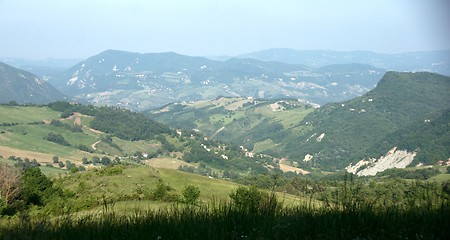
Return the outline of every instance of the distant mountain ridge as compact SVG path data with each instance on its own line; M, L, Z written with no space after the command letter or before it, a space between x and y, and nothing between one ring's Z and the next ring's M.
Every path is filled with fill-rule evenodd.
M286 48L275 48L271 49L239 55L242 58L252 58L265 61L277 61L292 64L302 64L310 67L319 68L327 65L338 64L345 64L352 63L367 64L376 67L392 71L404 71L413 72L424 71L437 73L450 76L450 50L434 51L414 52L391 54L378 53L367 51L343 51L321 50L306 50L302 51Z
M206 99L211 99L220 96L271 98L295 98L321 104L348 99L362 94L373 88L378 80L385 70L373 67L354 64L350 67L335 65L334 71L318 72L311 68L303 65L235 58L224 61L216 61L200 57L193 57L172 53L151 53L143 54L112 50L107 50L78 64L49 80L55 86L63 92L74 97L80 101L84 101L94 104L105 104L125 107L137 110L142 110L159 107L168 103Z
M26 71L30 72L45 80L59 73L76 64L83 59L68 59L70 58L65 59L61 58L54 59L52 58L35 60L37 59L12 58L0 58L0 62L10 65L16 68L22 69Z
M65 96L52 86L45 81L39 78L35 75L26 71L18 69L0 62L0 103L6 103L13 101L22 104L26 103L43 104L59 100L64 100Z

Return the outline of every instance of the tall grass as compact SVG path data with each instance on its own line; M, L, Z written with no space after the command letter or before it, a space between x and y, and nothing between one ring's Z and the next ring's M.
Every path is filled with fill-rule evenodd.
M365 202L356 197L354 189L348 186L344 188L337 188L338 193L331 203L316 206L306 203L296 207L284 208L274 195L269 195L257 203L257 208L246 208L235 202L213 202L207 205L196 206L179 204L164 209L143 211L135 211L131 214L117 214L106 204L103 212L99 215L73 216L69 215L53 219L39 218L31 219L24 216L18 221L0 226L0 235L2 239L159 239L449 239L450 225L450 208L447 196L436 192L430 192L430 202L384 206L377 204L370 200Z

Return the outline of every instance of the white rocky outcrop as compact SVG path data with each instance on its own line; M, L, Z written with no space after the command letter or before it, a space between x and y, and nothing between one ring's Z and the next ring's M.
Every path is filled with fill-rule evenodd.
M416 152L409 152L405 150L397 150L397 147L393 147L385 156L383 156L378 159L373 158L368 160L362 160L354 165L351 164L346 168L347 172L355 174L359 176L373 176L382 171L393 168L404 168L411 164L413 160L416 155Z
M306 162L311 161L313 159L313 155L309 154L306 154L304 157L303 161Z

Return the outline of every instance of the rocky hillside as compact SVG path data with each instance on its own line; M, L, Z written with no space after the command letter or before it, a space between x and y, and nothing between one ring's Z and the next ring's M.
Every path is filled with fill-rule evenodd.
M0 103L7 103L11 101L14 101L18 103L30 103L41 104L64 99L65 97L63 94L45 81L39 78L33 74L23 70L18 69L3 63L0 63Z

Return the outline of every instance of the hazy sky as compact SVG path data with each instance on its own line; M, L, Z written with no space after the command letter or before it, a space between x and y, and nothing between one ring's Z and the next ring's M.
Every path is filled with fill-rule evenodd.
M444 0L252 0L58 0L0 0L0 57L53 58L86 58L107 49L113 49L145 53L172 51L188 55L233 55L272 48L293 48L299 50L329 49L334 50L367 50L386 53L450 49L450 1Z

